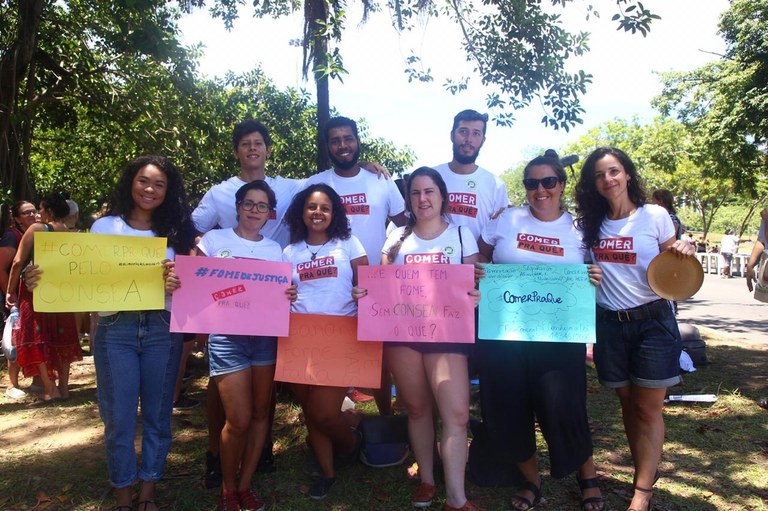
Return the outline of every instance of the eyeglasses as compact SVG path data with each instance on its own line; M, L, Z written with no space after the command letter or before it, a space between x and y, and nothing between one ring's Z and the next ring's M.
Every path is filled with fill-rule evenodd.
M530 191L534 191L538 189L539 183L546 189L553 189L561 180L557 177L551 176L544 178L540 179L530 178L523 179L523 183L526 190Z
M267 203L263 202L255 202L248 200L244 201L238 202L238 206L242 207L246 211L254 211L254 207L258 212L263 213L269 212L271 210L271 206Z
M37 210L33 209L32 210L22 211L19 212L19 215L22 216L34 216L37 214Z

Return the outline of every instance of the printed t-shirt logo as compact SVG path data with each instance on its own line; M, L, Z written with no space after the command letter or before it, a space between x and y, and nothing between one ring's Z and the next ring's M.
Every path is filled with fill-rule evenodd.
M346 215L370 215L370 206L367 202L367 198L365 193L357 193L359 194L342 195L341 197L342 203L345 205Z
M330 256L322 257L297 264L296 268L300 282L324 278L335 278L338 274L338 269L335 265L335 259L332 255Z
M560 242L559 238L546 237L528 233L518 233L517 238L518 243L517 248L522 250L554 256L563 257L564 255L564 249L560 246Z
M634 249L632 237L624 237L620 238L609 238L599 239L597 246L593 248L593 253L595 258L595 262L613 263L622 264L636 264L637 257L637 253L633 252Z
M221 249L216 252L215 257L224 258L230 258L232 257L232 253L231 249L226 248L222 249Z
M452 192L448 194L449 210L449 214L460 215L475 218L477 217L478 210L477 205L477 195L473 193Z
M404 260L405 264L446 264L450 263L449 256L441 252L439 253L409 254L404 256Z

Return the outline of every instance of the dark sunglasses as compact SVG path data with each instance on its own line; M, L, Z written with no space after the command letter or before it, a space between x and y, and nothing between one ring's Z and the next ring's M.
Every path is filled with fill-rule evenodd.
M547 177L541 179L529 178L523 179L523 183L526 190L530 191L534 191L538 189L539 183L546 189L553 189L558 183L560 181L558 177Z

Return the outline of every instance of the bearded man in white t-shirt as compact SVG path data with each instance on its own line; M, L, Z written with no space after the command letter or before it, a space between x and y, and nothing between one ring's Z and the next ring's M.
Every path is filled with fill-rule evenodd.
M324 183L332 187L342 199L353 235L359 239L366 251L369 265L380 265L382 247L387 239L386 220L390 220L398 227L406 223L404 199L393 180L381 181L374 173L362 172L359 161L360 145L357 126L354 120L344 117L334 117L328 121L324 129L325 140L333 167L308 178L307 185ZM391 411L390 387L387 383L388 375L384 374L383 386L373 394L382 415L389 415ZM355 389L350 389L348 396L354 401L367 401L371 398ZM387 372L383 366L383 373Z
M450 162L433 167L442 175L447 187L450 215L454 224L468 226L477 240L484 227L491 218L507 207L509 202L505 184L498 176L479 166L475 162L485 141L488 115L472 110L465 110L455 115L450 137L453 147L453 158Z

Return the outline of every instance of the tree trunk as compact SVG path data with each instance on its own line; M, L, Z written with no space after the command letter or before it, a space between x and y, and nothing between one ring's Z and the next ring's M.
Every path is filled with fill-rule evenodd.
M32 122L31 117L17 110L21 83L27 74L36 48L36 40L45 0L19 0L18 4L18 26L15 40L0 55L0 182L9 188L14 200L33 199L33 188L29 180L27 163L30 155L24 153L24 148L30 146L31 140L24 139L31 136L31 125L23 124Z

